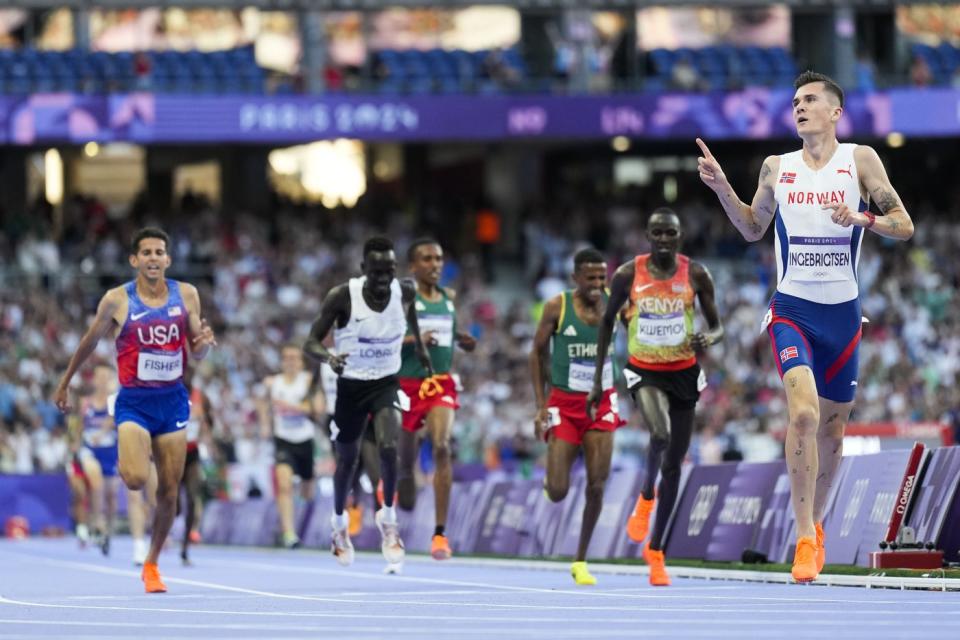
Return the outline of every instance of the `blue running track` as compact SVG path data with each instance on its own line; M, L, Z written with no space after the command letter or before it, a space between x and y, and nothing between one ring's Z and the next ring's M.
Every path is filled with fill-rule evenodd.
M409 558L402 575L384 575L382 558L362 553L352 567L342 569L327 552L199 547L193 550L194 567L182 567L173 549L161 555L161 568L169 593L146 595L131 557L130 540L115 540L112 558L103 558L97 549L79 550L74 539L0 541L0 639L11 638L138 638L258 638L415 639L428 638L564 639L569 638L814 638L821 639L956 638L960 624L960 594L954 592L894 590L677 579L671 588L650 588L644 576L597 573L597 587L576 587L560 565L545 563L542 570L456 559L443 563L420 557Z

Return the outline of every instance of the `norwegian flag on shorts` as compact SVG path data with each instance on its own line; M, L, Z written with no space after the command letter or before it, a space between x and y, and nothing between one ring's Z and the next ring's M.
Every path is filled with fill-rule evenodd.
M779 355L782 363L790 359L795 358L799 356L798 349L796 346L790 346L780 351Z
M780 183L791 184L795 183L796 177L796 172L785 172L782 173L779 181Z

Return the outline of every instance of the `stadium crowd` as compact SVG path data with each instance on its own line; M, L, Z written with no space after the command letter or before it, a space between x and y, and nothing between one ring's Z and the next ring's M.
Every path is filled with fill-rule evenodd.
M305 337L328 288L359 272L361 243L376 230L394 238L402 262L407 243L426 230L403 203L371 199L352 210L325 210L276 201L269 216L220 212L201 199L180 202L180 210L157 220L139 211L115 219L95 198L78 196L64 205L58 242L53 239L50 211L41 205L24 215L4 214L0 243L0 463L0 474L61 470L69 456L64 419L51 401L53 387L86 327L101 291L128 278L126 240L142 223L157 222L171 233L174 265L169 275L198 284L207 316L220 335L219 346L199 367L194 378L213 403L215 428L205 447L213 464L270 465L272 443L262 435L255 408L261 379L279 368L279 346ZM648 248L643 231L645 212L662 203L654 190L634 188L603 198L560 192L555 201L533 204L523 213L518 250L500 261L517 276L487 283L468 229L447 229L445 283L457 289L460 320L480 342L475 354L459 354L455 363L465 387L455 431L457 461L497 467L510 460L533 461L544 451L533 437L534 405L527 360L540 303L566 286L574 252L589 242L609 255L611 268ZM918 231L911 243L893 244L871 234L865 239L860 266L865 324L855 421L943 421L960 426L960 389L956 384L960 363L960 302L956 295L960 268L950 254L960 242L959 210L935 212L922 204L912 210ZM710 385L698 410L694 458L710 463L739 448L751 459L778 457L786 410L767 338L759 329L776 272L771 240L746 246L705 194L691 188L675 205L686 229L685 253L708 264L715 278L727 338L708 352L703 361ZM618 438L618 455L622 461L640 452L646 441L642 431L627 429ZM113 345L106 341L98 347L97 360L113 362ZM323 468L332 464L323 442L318 464ZM75 387L82 393L90 378L80 376Z

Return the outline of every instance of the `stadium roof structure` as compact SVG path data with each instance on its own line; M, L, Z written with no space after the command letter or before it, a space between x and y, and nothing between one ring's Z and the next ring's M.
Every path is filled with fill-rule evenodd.
M238 8L253 7L272 10L318 9L323 10L379 10L398 7L436 8L459 8L481 5L511 6L524 9L582 9L611 10L650 6L679 6L686 5L703 6L754 7L758 5L755 0L518 0L281 0L18 0L15 4L22 8L48 8L61 7L119 9L163 7L198 8ZM783 4L794 7L821 8L832 6L883 7L912 4L927 4L930 0L778 0Z

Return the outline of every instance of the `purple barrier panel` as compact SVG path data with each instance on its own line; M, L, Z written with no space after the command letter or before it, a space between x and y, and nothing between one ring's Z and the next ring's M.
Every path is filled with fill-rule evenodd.
M586 478L584 468L576 467L571 471L569 491L566 497L560 504L563 508L561 519L557 522L551 544L546 547L545 555L555 556L564 555L573 555L579 534L579 529L582 518L582 510L585 503L585 494ZM567 551L570 547L569 539L573 538L573 550ZM575 529L576 533L570 534L571 529Z
M69 487L66 474L56 474L14 475L0 475L0 533L8 518L15 516L25 517L28 522L31 533L35 535L44 529L52 527L68 531L72 528L69 514L70 500Z
M790 527L788 523L788 513L792 513L789 478L785 472L781 472L775 481L774 488L764 510L752 547L754 551L763 554L772 562L779 561L790 532Z
M202 516L200 529L203 541L212 544L227 544L229 540L235 504L225 500L214 500L207 503Z
M271 512L275 515L275 507L271 501L260 499L252 499L238 504L233 512L232 525L229 537L229 544L250 545L274 545L273 533L275 524L268 519Z
M460 486L461 490L451 495L451 508L448 520L452 526L447 533L451 547L465 554L474 552L477 538L480 532L490 499L496 483L488 480L480 480L467 483L456 483L455 487Z
M960 483L960 447L941 447L932 452L920 485L916 491L909 516L905 524L915 529L917 541L938 543L945 531L944 524L955 501Z
M621 536L625 536L621 521L625 523L626 518L624 514L632 509L638 479L636 469L619 469L611 472L604 490L603 507L594 530L587 552L589 558L608 558L612 556L615 547ZM579 494L571 508L570 513L556 544L556 554L564 556L574 556L578 547L584 509L586 502L585 494L586 480L584 475Z
M723 499L716 523L712 530L706 552L706 559L717 561L739 561L745 549L752 547L761 516L772 499L778 477L782 474L784 467L783 461L763 463L738 463L736 472Z
M531 495L537 492L542 493L542 480L524 480L512 483L506 497L506 501L500 514L490 546L490 550L494 553L515 556L518 552L524 536L528 536L529 532L525 530L526 524L527 504L536 498Z
M528 496L526 512L527 516L521 531L527 534L522 536L517 555L528 557L540 557L554 555L556 540L560 535L568 515L577 502L575 497L582 494L583 474L571 474L568 498L558 503L553 503L545 495L541 484L538 490L532 490Z
M435 503L432 483L419 489L414 510L409 512L397 508L401 534L406 550L416 552L429 552L435 525Z
M302 543L305 547L312 548L329 549L331 542L331 531L330 518L333 511L333 496L322 491L318 491L314 501L313 510L306 524L302 538ZM368 507L369 501L363 500L364 532L373 526L372 509ZM369 516L369 526L366 524Z
M869 559L869 552L877 550L879 541L884 537L910 455L909 449L850 457L849 466L836 493L836 500L829 505L824 520L824 532L826 540L826 562L830 564L859 564L866 567Z
M666 556L673 558L685 558L704 559L713 530L730 483L737 471L737 463L725 463L727 464L695 466L692 470L689 479L679 502L665 547Z
M954 493L953 501L946 516L940 536L937 541L937 548L943 550L945 560L951 562L960 562L960 489Z
M619 532L613 554L614 558L642 558L642 545L633 542L626 533L626 525L629 518L632 513L641 488L645 473L643 469L637 469L633 471L636 475L636 482L633 494L627 500L618 527ZM676 505L680 503L694 466L690 464L683 464L681 471L681 478L677 493L678 497L671 517L673 520L677 512ZM651 515L650 527L651 533L656 524L656 508ZM669 539L672 522L670 522L664 534L664 541Z
M490 493L490 498L485 512L480 520L480 530L476 538L473 551L479 553L493 553L492 545L503 510L507 504L507 500L513 483L505 481L494 482Z

